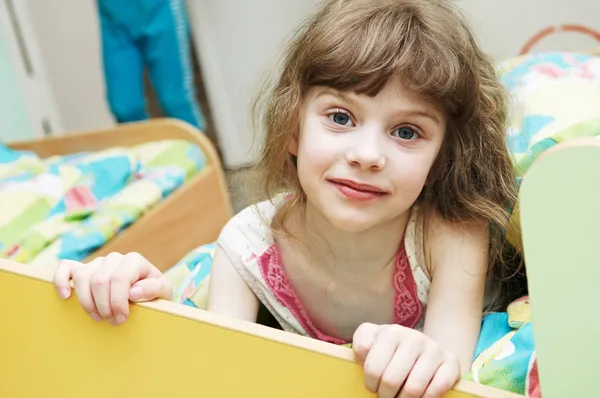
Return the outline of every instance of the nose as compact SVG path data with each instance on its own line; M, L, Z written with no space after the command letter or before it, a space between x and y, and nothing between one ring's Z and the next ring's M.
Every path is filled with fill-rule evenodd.
M381 138L383 135L379 132L371 130L373 131L363 131L354 136L351 144L346 153L346 161L352 166L361 168L363 170L380 170L384 168L386 164L385 149L385 144Z

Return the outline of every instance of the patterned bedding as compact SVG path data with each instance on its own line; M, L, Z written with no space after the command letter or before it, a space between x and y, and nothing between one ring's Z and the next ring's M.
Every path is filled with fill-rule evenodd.
M146 212L203 169L205 162L204 154L195 144L182 140L166 140L146 143L130 148L112 148L107 150L41 159L33 153L13 150L0 144L0 257L35 266L52 267L61 259L82 260L102 246Z
M502 62L499 66L500 79L509 90L512 102L510 109L510 123L507 133L507 145L514 156L517 175L522 177L539 154L560 142L579 137L597 136L600 128L600 58L593 55L562 52L549 52L522 56Z
M533 162L545 151L560 143L577 138L600 136L600 58L593 55L563 52L550 52L521 56L504 61L498 67L501 80L510 92L511 103L510 112L510 122L507 133L507 144L514 157L514 162L519 184ZM507 238L517 249L521 249L519 210L518 203L513 212L511 227L507 231Z

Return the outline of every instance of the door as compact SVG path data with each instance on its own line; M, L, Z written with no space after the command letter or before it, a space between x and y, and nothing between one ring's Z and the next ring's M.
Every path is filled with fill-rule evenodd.
M49 88L44 78L43 68L28 16L27 10L24 3L16 0L0 0L0 142L6 142L36 138L51 134L60 130L60 123Z

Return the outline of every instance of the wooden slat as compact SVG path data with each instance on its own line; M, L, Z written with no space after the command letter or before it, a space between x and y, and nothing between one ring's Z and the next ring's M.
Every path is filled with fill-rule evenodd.
M44 157L56 155L63 155L86 151L97 151L119 146L129 147L138 145L151 141L170 139L181 139L193 142L200 146L209 159L210 163L221 166L213 146L205 135L185 122L173 119L152 119L147 121L123 124L118 125L112 128L69 133L59 136L26 141L12 142L7 145L18 150L28 150L36 152L39 156Z

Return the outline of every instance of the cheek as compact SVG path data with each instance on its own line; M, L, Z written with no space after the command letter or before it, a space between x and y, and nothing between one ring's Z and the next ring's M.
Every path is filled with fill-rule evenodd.
M303 190L310 196L312 192L316 189L323 177L330 168L333 162L331 155L324 150L322 145L314 145L314 139L311 145L301 145L299 151L297 162L298 177Z
M321 171L331 166L338 156L336 149L339 145L336 145L333 141L334 138L329 131L328 133L319 121L309 120L309 123L305 124L301 133L298 149L298 166L302 169L310 169L313 173Z
M322 151L321 145L316 145L319 140L315 139L317 135L313 126L307 124L303 126L298 144L297 161L297 170L300 183L305 192L310 193L320 176L323 172L325 160Z
M422 189L426 182L434 160L428 156L416 156L414 157L406 157L398 161L393 167L398 171L394 173L394 182L397 189L406 193L412 192L417 195Z

